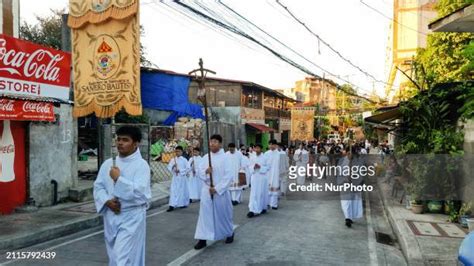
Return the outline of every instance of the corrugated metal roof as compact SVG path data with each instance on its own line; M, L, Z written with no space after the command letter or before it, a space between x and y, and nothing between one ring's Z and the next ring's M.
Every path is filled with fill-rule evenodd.
M293 102L298 102L298 101L283 94L274 90L256 83L250 81L238 80L220 78L212 77L206 77L206 80L213 81L217 81L233 83L238 83L242 85L259 88L263 91L268 92L274 95L284 98ZM172 75L186 76L191 78L193 80L194 76L188 74L180 73L168 70L160 69L148 68L142 67L141 69L142 71L155 72L159 72Z
M59 99L47 97L32 97L17 95L4 94L0 94L0 98L12 99L21 100L31 101L42 102L49 102L57 104L67 104L72 105L75 103L72 101L67 101Z

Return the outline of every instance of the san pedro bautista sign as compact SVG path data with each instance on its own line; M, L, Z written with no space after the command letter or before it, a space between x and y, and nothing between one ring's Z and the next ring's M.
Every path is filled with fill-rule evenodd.
M69 100L70 77L71 55L65 52L45 47L26 41L20 40L0 33L0 94L7 95L22 96L47 97L65 100Z

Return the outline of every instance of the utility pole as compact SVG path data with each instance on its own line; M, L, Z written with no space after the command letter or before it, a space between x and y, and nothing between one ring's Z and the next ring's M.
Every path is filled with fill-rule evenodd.
M321 107L323 100L322 101L323 92L324 88L325 90L325 73L323 73L323 81L322 85L320 89L320 94L318 108L318 138L321 139L322 134L321 117Z

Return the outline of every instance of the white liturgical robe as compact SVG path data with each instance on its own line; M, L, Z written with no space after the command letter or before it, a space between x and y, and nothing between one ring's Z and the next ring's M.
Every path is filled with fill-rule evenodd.
M218 153L211 153L212 169L213 182L216 192L212 200L209 192L210 184L210 179L209 175L205 173L207 168L209 167L208 154L203 157L200 166L200 172L199 176L203 179L204 183L201 193L201 197L199 215L195 235L195 239L204 240L220 240L233 235L233 207L231 201L231 197L229 189L233 181L233 175L230 168L226 165L230 158L225 153L222 148Z
M280 192L280 161L281 155L279 151L275 149L276 150L268 150L265 154L267 162L269 169L268 175L269 193L269 205L274 208L278 208L278 199Z
M200 198L201 191L202 187L202 180L199 178L198 173L200 165L202 159L201 156L193 156L193 157L189 159L189 171L188 186L190 199L195 200L199 200Z
M187 176L189 169L188 161L184 157L180 156L181 157L171 159L167 167L170 172L171 170L172 176L172 180L170 190L169 202L169 206L176 207L184 207L189 205L189 194ZM178 170L178 173L175 172L175 166Z
M306 177L306 169L308 165L309 159L309 153L304 149L297 149L294 154L294 158L295 164L298 170L299 169L304 168L305 170L300 172L305 173L302 175L299 174L300 170L297 171L297 178L296 183L299 185L304 185Z
M235 201L239 203L241 202L241 198L243 187L244 186L239 186L239 174L243 166L243 154L239 151L234 151L234 154L227 150L226 155L227 155L229 160L226 162L226 166L230 169L232 176L233 182L231 187L230 188L231 193L232 201Z
M105 241L109 260L109 265L145 265L146 212L151 199L150 176L150 169L147 163L142 157L138 148L137 151L126 157L117 157L116 161L116 165L120 170L121 174L115 183L109 174L112 164L112 159L106 160L101 166L96 180L94 183L94 189L93 193L97 212L103 215ZM119 214L116 214L105 205L107 201L116 197L121 205L121 210Z
M287 188L288 188L289 168L289 158L286 152L282 150L280 152L280 189L282 194L286 194Z
M356 219L362 218L363 214L362 196L361 192L353 191L340 191L341 201L341 207L345 217L347 219L355 220ZM337 175L337 182L339 185L350 182L351 183L355 183L351 177L349 171L347 171L347 174L343 171ZM350 162L346 155L338 160L338 164L342 169L350 166Z
M269 168L267 164L265 154L260 154L259 156L255 156L250 160L250 164L249 169L251 169L251 184L249 204L249 211L259 215L262 211L267 209L268 201L268 195L269 191L268 178L267 176ZM255 169L256 164L260 165L260 169Z

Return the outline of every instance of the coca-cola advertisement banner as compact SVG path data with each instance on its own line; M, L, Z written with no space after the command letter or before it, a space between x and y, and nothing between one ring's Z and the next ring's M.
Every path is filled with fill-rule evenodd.
M64 100L69 100L71 61L71 54L65 52L41 46L28 41L20 40L0 33L0 94L40 97L49 97Z
M52 103L46 102L37 102L17 100L5 99L0 99L0 120L16 120L39 121L55 121L54 111L54 107Z

